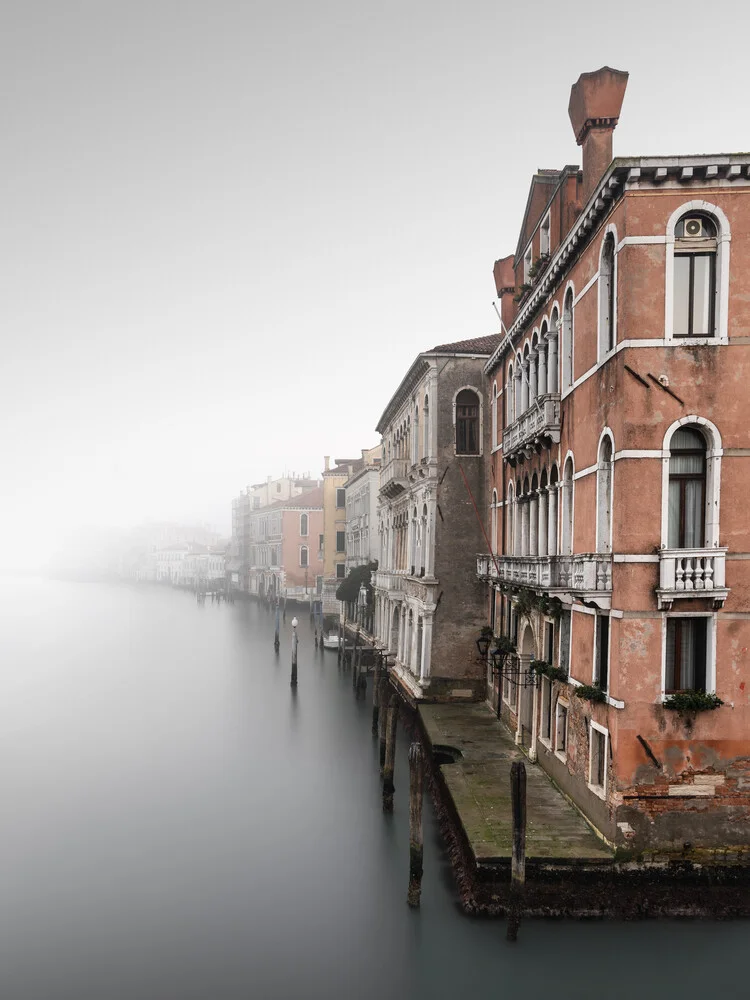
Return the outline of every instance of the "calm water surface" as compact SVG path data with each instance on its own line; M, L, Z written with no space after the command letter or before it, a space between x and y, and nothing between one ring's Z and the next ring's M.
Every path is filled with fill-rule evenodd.
M468 919L461 915L430 805L426 803L425 866L422 909L412 913L404 903L408 876L408 823L406 742L398 744L394 817L382 816L376 748L370 734L370 703L354 701L350 675L338 672L335 654L315 652L306 615L301 615L298 695L289 688L289 623L278 660L273 653L273 618L253 604L197 606L191 595L168 590L25 580L0 582L0 788L0 1000L176 1000L242 998L448 998L461 997L594 998L746 997L750 992L747 957L748 923L524 923L517 946L505 944L503 923Z

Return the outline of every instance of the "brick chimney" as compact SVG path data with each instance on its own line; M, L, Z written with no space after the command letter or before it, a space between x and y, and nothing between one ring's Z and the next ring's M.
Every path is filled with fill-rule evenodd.
M513 319L514 306L513 299L515 292L515 259L513 254L509 256L496 261L493 268L493 274L498 298L501 304L501 315L503 323L507 329L511 326Z
M618 122L629 74L606 66L594 72L583 73L572 87L568 111L577 143L583 147L583 203L585 204L612 160L612 134Z

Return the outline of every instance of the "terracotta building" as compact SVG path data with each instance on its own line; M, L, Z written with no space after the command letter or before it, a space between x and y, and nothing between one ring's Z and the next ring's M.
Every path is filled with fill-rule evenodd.
M285 598L309 605L321 593L323 568L322 555L319 549L319 539L323 529L323 488L319 486L264 507L260 506L250 514L252 592L261 597Z
M750 525L744 505L750 489L747 386L750 375L750 154L612 158L612 137L623 103L628 74L606 68L582 75L571 91L569 114L584 166L538 171L533 177L515 253L495 263L495 281L507 335L485 366L491 415L486 428L488 529L493 554L478 557L478 577L487 584L494 634L509 636L518 654L488 658L488 697L530 753L607 839L624 849L666 848L677 851L750 844Z
M417 356L380 418L377 428L383 439L378 512L380 540L379 568L373 579L375 603L375 639L395 656L394 677L409 700L476 699L484 697L483 665L467 649L484 618L484 591L476 576L475 552L481 544L482 526L471 497L481 499L485 481L485 443L482 429L488 418L483 369L501 338L490 336L438 346Z

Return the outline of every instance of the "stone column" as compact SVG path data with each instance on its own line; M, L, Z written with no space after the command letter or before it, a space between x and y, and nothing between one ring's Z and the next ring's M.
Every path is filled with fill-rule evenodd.
M535 556L538 555L538 499L537 492L533 492L528 503L529 509L529 555Z
M548 351L547 392L554 393L558 392L558 363L557 342L558 340L557 329L548 333Z
M521 413L525 413L529 407L529 365L528 361L523 363L523 376L521 380Z
M518 419L522 412L522 384L521 369L517 366L514 372L514 381L515 385L514 398L515 402L514 413L514 420Z
M520 501L521 505L520 511L521 513L521 545L520 556L529 556L529 500L525 498Z
M557 543L557 521L558 493L559 487L556 483L549 486L548 497L548 513L547 517L548 525L548 555L553 556L558 554Z
M529 398L530 405L533 405L538 392L537 375L537 354L535 352L530 355L529 364L529 382L530 386L529 393L530 400Z
M514 531L513 552L514 556L520 556L522 552L522 505L520 500L517 496L514 500L513 511L513 521Z
M547 516L548 494L547 489L540 489L538 492L538 554L545 557L548 553Z
M417 612L414 616L410 639L411 641L411 646L409 664L411 672L419 675L420 666L417 662L418 633L419 629L419 616Z
M420 665L420 681L424 682L430 677L432 633L433 627L433 618L431 613L426 613L423 618L422 661Z

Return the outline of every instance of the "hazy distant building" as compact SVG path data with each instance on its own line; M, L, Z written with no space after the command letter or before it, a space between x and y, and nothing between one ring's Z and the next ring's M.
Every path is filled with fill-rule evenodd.
M379 540L377 518L378 500L382 447L378 444L375 448L362 450L362 456L344 485L346 510L345 567L347 573L355 567L368 564L379 558Z

